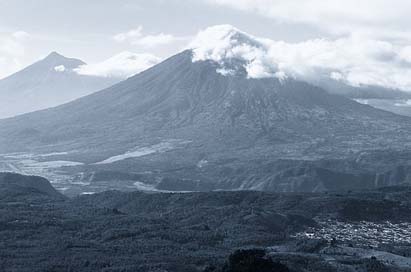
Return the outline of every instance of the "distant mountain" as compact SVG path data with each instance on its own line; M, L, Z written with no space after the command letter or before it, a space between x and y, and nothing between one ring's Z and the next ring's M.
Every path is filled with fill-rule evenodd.
M55 52L53 52L47 57L8 77L0 80L0 118L4 118L56 106L95 92L118 82L118 79L93 76L80 75L73 70L86 63L77 59L67 58Z
M315 85L320 87L333 94L336 94L355 99L393 99L391 100L400 99L411 99L411 93L407 92L397 89L383 88L385 87L366 85L356 86L352 86L344 82L343 82L329 78L322 78L312 83Z
M392 89L376 86L372 86L364 85L356 87L339 81L328 78L322 78L322 79L312 83L320 87L333 94L337 94L354 100L360 103L368 105L373 107L379 109L405 116L411 117L411 93L396 89Z
M92 171L101 171L150 173L149 180L143 180L154 187L173 188L218 189L215 184L221 184L224 189L279 189L277 182L302 172L302 176L294 179L296 188L307 190L345 188L326 180L336 176L340 181L350 176L325 171L296 168L295 172L274 173L268 168L270 163L282 158L297 160L312 160L320 158L343 158L364 150L386 149L403 150L410 146L411 119L376 109L341 96L328 93L324 90L311 84L291 78L250 78L240 60L232 59L226 64L236 68L236 73L222 73L219 63L210 60L193 61L193 50L186 50L143 72L106 89L58 107L0 121L0 153L21 151L25 152L44 153L61 152L57 160L85 162L72 170L77 174ZM246 37L239 35L236 39L246 42ZM310 182L307 186L299 184L299 180ZM314 178L304 177L305 173ZM317 180L323 184L314 184Z
M0 199L16 197L17 196L31 197L32 196L44 196L58 198L60 199L65 198L55 190L47 179L41 177L31 176L26 176L18 174L12 173L0 173Z

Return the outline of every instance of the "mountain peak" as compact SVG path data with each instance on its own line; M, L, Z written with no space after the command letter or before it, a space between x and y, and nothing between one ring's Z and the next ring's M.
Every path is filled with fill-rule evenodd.
M237 47L248 47L256 49L258 48L263 49L264 46L262 42L257 38L238 29L231 25L218 25L209 27L199 33L189 46L193 51L194 49L195 57L200 59L207 58L211 58L217 61L224 59L231 58L241 57L240 52L236 52Z
M66 57L55 51L53 51L46 57L42 60L37 63L41 65L47 69L53 69L56 67L64 67L64 70L71 70L76 68L82 65L86 64L86 63L78 59Z
M56 52L52 52L46 57L5 78L0 81L0 119L47 108L56 106L76 99L107 87L119 81L117 78L107 78L83 75L80 75L74 70L86 63L78 59L68 58Z
M216 25L199 32L197 36L189 46L193 51L193 62L200 61L211 61L216 62L220 66L216 71L224 75L230 75L237 74L245 70L248 78L260 78L275 77L281 79L286 77L284 72L279 69L278 64L269 57L270 46L268 40L255 37L236 28L230 25Z
M64 56L60 54L56 51L52 51L48 56L49 57L64 57Z
M43 59L48 60L55 60L70 59L62 55L55 51L52 52Z

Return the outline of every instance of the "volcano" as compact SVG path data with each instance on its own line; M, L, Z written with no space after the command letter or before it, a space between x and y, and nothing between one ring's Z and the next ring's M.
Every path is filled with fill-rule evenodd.
M64 160L80 161L93 170L102 168L114 170L155 173L160 173L161 178L178 173L178 180L182 182L200 182L204 180L225 180L229 185L234 179L242 179L249 169L259 169L258 165L282 158L295 159L339 158L368 149L400 149L407 145L411 129L411 119L376 109L337 95L330 94L322 89L296 79L278 76L269 77L257 78L250 77L245 60L233 58L220 62L210 59L198 60L194 48L182 52L143 72L113 86L62 106L0 121L0 152L64 152ZM241 33L231 33L229 37L237 42L246 43L245 38Z
M56 52L52 52L47 57L4 79L0 80L0 118L6 118L51 107L57 106L102 89L120 81L113 78L107 78L101 77L80 75L74 70L86 63L78 59L70 58L65 57Z

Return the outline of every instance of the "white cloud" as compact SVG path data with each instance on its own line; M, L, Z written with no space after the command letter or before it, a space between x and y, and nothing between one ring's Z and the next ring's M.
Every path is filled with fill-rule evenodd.
M12 36L17 40L23 41L29 39L30 37L30 36L27 32L23 31L17 31L13 33L12 32Z
M411 46L407 46L405 47L400 51L399 55L402 60L409 63L410 65L411 63Z
M189 47L194 49L193 61L212 60L221 64L221 68L217 71L231 71L236 68L237 64L230 61L238 59L244 62L243 68L247 71L249 77L256 78L267 77L274 76L278 69L278 68L271 60L270 63L265 63L268 59L264 56L267 50L266 46L256 38L241 31L229 25L221 25L217 26L211 27L203 31L200 31L195 39L190 43ZM224 72L223 75L230 73Z
M64 65L61 65L54 67L54 70L57 72L65 72L66 71L66 67Z
M161 61L161 59L153 55L149 54L137 54L129 52L123 52L99 63L83 65L73 70L82 75L87 75L109 77L122 78L126 78L145 70L153 66Z
M142 32L143 28L144 27L140 26L138 28L130 30L126 32L122 33L120 33L114 36L113 39L118 42L124 42L141 38L143 36Z
M348 33L361 33L361 35L371 35L375 38L383 36L401 37L408 40L410 39L410 32L408 27L411 23L411 18L409 15L411 8L411 1L407 0L331 0L323 1L325 0L203 0L210 4L229 7L247 12L253 12L273 19L279 22L304 23L311 24L335 34Z
M161 46L173 43L185 39L184 37L176 37L170 34L161 33L157 34L143 34L143 27L139 26L138 28L130 30L126 32L115 35L113 39L118 42L126 42L131 44L140 46L145 47L152 47Z
M151 47L169 44L174 42L178 40L178 38L177 38L172 35L168 34L160 33L161 34L153 35L148 35L134 41L133 44L136 45L140 45L146 47Z
M208 28L200 32L189 46L194 52L193 61L213 60L221 65L218 70L223 72L241 69L247 73L248 77L253 78L276 77L282 79L289 77L307 80L317 80L323 77L343 81L355 86L362 85L375 85L392 88L399 88L411 91L411 47L398 45L389 42L372 39L364 39L357 36L352 36L334 40L322 39L309 40L298 43L290 43L255 37L228 25L221 25Z
M0 79L11 74L22 68L22 60L25 55L25 42L30 38L29 34L23 31L19 31L12 33L0 33Z

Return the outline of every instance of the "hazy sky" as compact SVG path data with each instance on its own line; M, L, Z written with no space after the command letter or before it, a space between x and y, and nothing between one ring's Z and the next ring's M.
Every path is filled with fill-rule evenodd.
M289 44L326 39L332 42L321 47L334 47L334 41L347 38L354 51L340 57L355 56L356 52L354 44L370 42L366 50L377 47L376 56L381 59L395 60L395 68L411 69L411 30L411 1L405 0L280 0L96 0L0 0L0 78L5 76L45 56L52 51L56 51L66 56L78 58L91 64L95 64L126 51L137 53L146 53L149 57L148 62L169 56L185 48L200 30L214 25L229 24L255 36L268 38L275 41L284 41ZM341 41L334 49L344 47ZM373 74L368 78L381 76Z
M0 66L0 77L47 54L52 51L57 51L67 56L75 57L91 63L101 61L125 50L137 53L147 52L152 53L160 57L166 57L178 51L187 44L187 40L199 30L211 25L226 23L232 24L243 30L259 35L294 41L320 36L316 28L302 24L291 24L277 23L271 19L252 13L246 13L234 9L208 3L201 0L152 0L148 1L128 0L0 0L0 63L4 63ZM145 35L171 35L176 39L170 39L166 42L157 44L141 44L115 41L112 36L140 28L141 26ZM28 34L18 38L12 36L19 31Z

